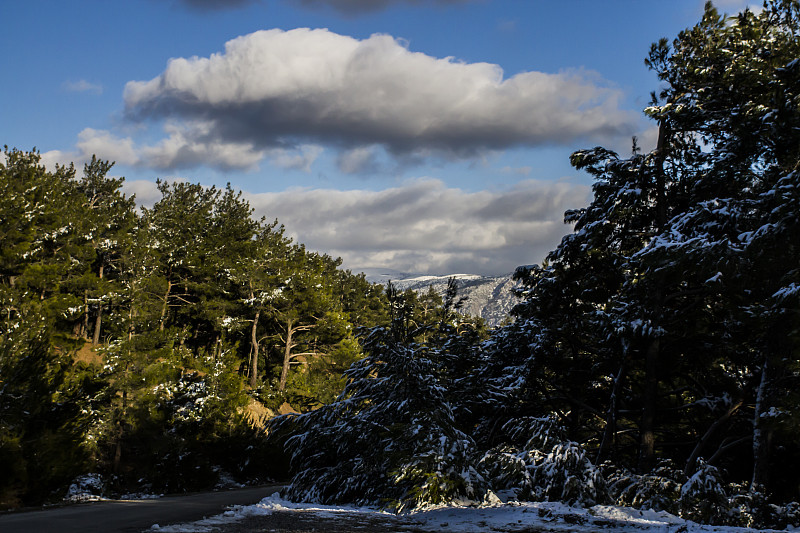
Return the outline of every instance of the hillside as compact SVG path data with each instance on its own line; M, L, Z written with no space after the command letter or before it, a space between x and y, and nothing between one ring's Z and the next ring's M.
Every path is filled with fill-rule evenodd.
M440 294L444 294L449 277L456 277L459 289L459 296L465 298L462 313L483 318L489 327L499 326L508 316L510 311L518 300L511 290L519 284L512 279L512 274L494 277L469 274L455 274L439 276L405 273L389 269L367 269L359 269L364 272L368 281L375 283L385 284L391 281L397 288L402 290L411 289L418 292L425 291L431 286Z

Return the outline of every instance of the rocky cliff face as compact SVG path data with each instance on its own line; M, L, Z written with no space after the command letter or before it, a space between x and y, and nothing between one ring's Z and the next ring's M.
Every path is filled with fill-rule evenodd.
M431 285L440 295L445 293L449 277L456 277L459 289L459 297L465 298L461 312L473 316L479 316L484 319L489 327L496 327L502 323L518 300L511 290L518 285L510 274L503 276L491 277L467 274L457 274L441 276L430 276L411 274L388 270L365 269L364 273L370 282L385 284L390 281L400 290L411 289L417 291L427 291Z

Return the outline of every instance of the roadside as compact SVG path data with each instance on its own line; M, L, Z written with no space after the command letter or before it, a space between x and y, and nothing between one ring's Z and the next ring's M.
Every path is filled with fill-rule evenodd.
M154 525L145 533L410 533L537 533L544 532L567 533L596 533L600 531L608 533L754 533L759 530L726 526L700 525L662 511L645 510L609 505L596 505L590 508L574 507L558 502L502 502L498 497L485 502L462 502L458 505L432 506L398 515L368 507L291 502L274 495L265 498L255 505L234 507L221 514L194 522L168 526Z
M207 519L194 523L154 528L146 532L171 533L305 533L338 533L347 532L370 533L411 533L442 532L441 528L425 529L420 522L407 517L392 515L367 515L357 512L346 512L330 513L308 510L306 511L293 509L237 518L235 521L227 521L223 517Z
M191 522L222 513L232 505L251 505L281 489L284 485L272 484L257 487L165 497L157 499L98 501L41 510L28 510L0 515L0 530L4 533L84 533L88 531L101 531L105 533L130 533L144 531L154 524L171 524Z

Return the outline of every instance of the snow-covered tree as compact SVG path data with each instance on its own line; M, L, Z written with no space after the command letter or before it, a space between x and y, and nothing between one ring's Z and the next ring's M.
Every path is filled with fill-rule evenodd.
M681 516L700 523L718 523L727 521L729 515L728 498L721 474L717 468L701 460L697 461L697 469L681 487L679 503Z
M711 344L733 348L727 353L728 383L734 383L742 374L751 376L729 392L743 397L753 408L751 489L757 492L770 485L768 464L782 426L792 418L771 415L791 411L798 407L788 390L796 386L798 314L798 240L800 228L797 169L800 162L800 98L798 81L800 77L800 5L793 0L767 1L761 13L746 11L734 17L722 17L709 3L701 23L680 35L670 48L664 41L653 47L650 64L666 84L661 102L647 109L648 114L695 138L698 176L691 184L689 205L670 222L669 229L652 241L640 256L646 275L663 272L696 287L718 295L715 326L704 332ZM718 420L728 417L730 409L722 409ZM715 454L722 452L727 445L723 439ZM713 419L708 430L720 429Z
M566 439L566 433L554 415L544 417L525 417L509 420L502 429L508 436L509 442L489 450L480 461L480 465L489 484L494 491L508 491L515 499L538 501L559 501L573 505L588 506L607 502L608 498L605 479L600 469L591 462L582 446Z
M485 488L483 480L474 466L475 444L471 437L457 427L452 404L448 396L451 385L441 352L437 348L405 341L415 336L401 316L396 316L392 327L377 327L367 333L363 343L366 356L346 371L347 384L338 401L307 414L279 419L272 428L279 433L288 427L293 433L285 446L291 457L294 476L287 492L289 497L302 500L388 505L398 509L461 499L480 499Z
M125 178L112 178L107 175L114 164L94 158L84 166L83 176L74 183L76 202L81 208L83 216L77 217L78 231L87 244L83 249L91 252L90 256L82 259L88 268L77 284L84 290L83 321L78 327L85 339L91 335L92 344L97 345L100 341L104 314L109 312L108 308L120 291L120 278L124 276L123 257L128 254L132 245L133 227L136 221L134 200L120 191ZM90 314L94 314L94 323L90 325Z
M679 468L670 460L661 460L652 471L644 474L636 474L625 468L609 465L607 476L609 491L617 504L637 508L650 509L678 514L682 487L687 480L684 470Z
M701 454L717 465L735 465L736 475L752 459L752 489L768 484L769 454L778 449L775 439L795 426L796 399L790 391L797 380L798 282L798 208L797 195L798 137L798 2L771 0L759 14L747 10L734 17L723 17L709 4L700 24L680 34L671 46L666 40L654 44L647 62L665 84L646 111L660 126L656 150L623 158L601 147L574 153L572 163L595 177L592 205L565 215L575 228L541 266L523 267L516 276L524 282L523 301L515 310L517 322L493 338L494 367L486 375L509 388L516 412L556 411L566 420L569 434L583 441L596 440L598 457L631 462L634 443L640 476L648 473L660 455L676 459L692 475ZM753 442L753 453L748 457L745 441Z

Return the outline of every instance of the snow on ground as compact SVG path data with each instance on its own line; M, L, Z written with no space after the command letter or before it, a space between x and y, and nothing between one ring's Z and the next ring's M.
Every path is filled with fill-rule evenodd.
M76 477L68 489L63 501L67 503L81 503L95 501L102 501L115 500L122 501L152 499L157 499L163 497L163 494L154 494L147 492L126 493L113 498L106 496L106 482L102 475L95 473L88 473ZM220 479L225 479L222 475Z
M236 506L222 514L191 523L166 526L153 525L149 530L161 533L199 533L224 532L226 526L248 517L267 516L277 512L296 512L312 513L321 520L347 516L350 521L397 518L397 528L386 531L424 530L433 532L446 531L452 533L504 532L509 533L537 530L561 532L658 533L742 533L757 531L753 529L700 525L677 517L668 513L611 506L596 506L587 509L572 507L556 502L493 503L478 505L451 505L433 506L400 515L363 507L325 505L288 502L275 493L255 505Z
M69 487L66 494L63 498L65 502L75 503L79 502L96 501L101 501L106 499L103 495L104 480L100 474L90 473L77 477Z

